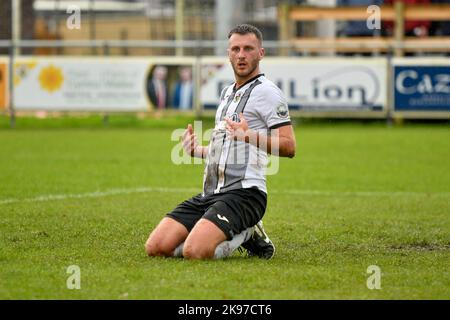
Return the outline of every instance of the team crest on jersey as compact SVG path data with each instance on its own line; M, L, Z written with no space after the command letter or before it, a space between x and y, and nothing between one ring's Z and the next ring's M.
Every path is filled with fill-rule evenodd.
M279 105L276 109L276 112L279 117L282 118L286 118L288 115L288 109L286 105L284 104Z
M240 92L236 94L234 98L234 102L238 102L240 99L242 95L242 92Z

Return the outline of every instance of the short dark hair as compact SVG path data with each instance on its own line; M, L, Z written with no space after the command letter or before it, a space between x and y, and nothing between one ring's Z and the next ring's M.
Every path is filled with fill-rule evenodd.
M228 36L228 40L234 34L238 34L243 35L251 33L253 33L259 41L261 44L263 39L261 31L259 29L252 25L246 24L241 24L236 26L229 32Z

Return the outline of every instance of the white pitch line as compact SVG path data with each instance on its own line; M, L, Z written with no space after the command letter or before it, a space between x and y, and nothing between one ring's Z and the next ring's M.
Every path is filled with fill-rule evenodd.
M17 199L13 198L9 199L0 200L0 205L5 204L25 202L41 202L57 200L73 199L88 198L93 198L104 197L114 195L120 195L138 193L161 192L169 193L186 192L198 192L198 189L190 188L174 188L152 187L138 187L140 188L118 189L112 189L105 191L98 191L86 193L77 194L73 194L41 195L33 198Z
M154 187L138 187L140 188L116 189L112 189L104 191L98 191L86 193L74 194L70 194L42 195L31 198L18 199L14 198L0 200L0 205L16 203L42 202L49 201L70 199L95 198L117 195L121 195L137 193L148 193L152 192L173 193L185 192L198 193L202 190L195 188L176 188ZM302 195L335 196L361 196L365 197L388 196L394 197L401 196L450 196L450 193L435 193L413 192L394 192L360 191L331 191L309 190L303 190L290 189L286 190L272 190L268 193L277 194Z
M310 190L299 190L293 189L291 190L282 191L278 190L272 191L274 193L298 195L309 195L332 196L360 196L364 197L385 196L397 197L398 196L450 196L450 192L436 192L432 193L422 192L413 192L405 191L397 192L369 191L332 191Z

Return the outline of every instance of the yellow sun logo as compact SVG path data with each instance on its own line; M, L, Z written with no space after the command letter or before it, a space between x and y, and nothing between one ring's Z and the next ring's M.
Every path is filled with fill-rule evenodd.
M61 69L56 67L52 65L49 65L49 66L42 69L40 73L39 78L40 84L43 89L51 93L57 90L61 87L64 80L64 78Z

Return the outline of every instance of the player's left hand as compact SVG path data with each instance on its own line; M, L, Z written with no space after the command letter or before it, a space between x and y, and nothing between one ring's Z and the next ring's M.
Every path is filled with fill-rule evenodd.
M247 136L248 132L249 129L248 124L242 113L240 113L239 116L240 122L236 122L234 121L229 118L225 118L227 124L226 128L229 134L231 139L243 141L245 141L245 137Z

